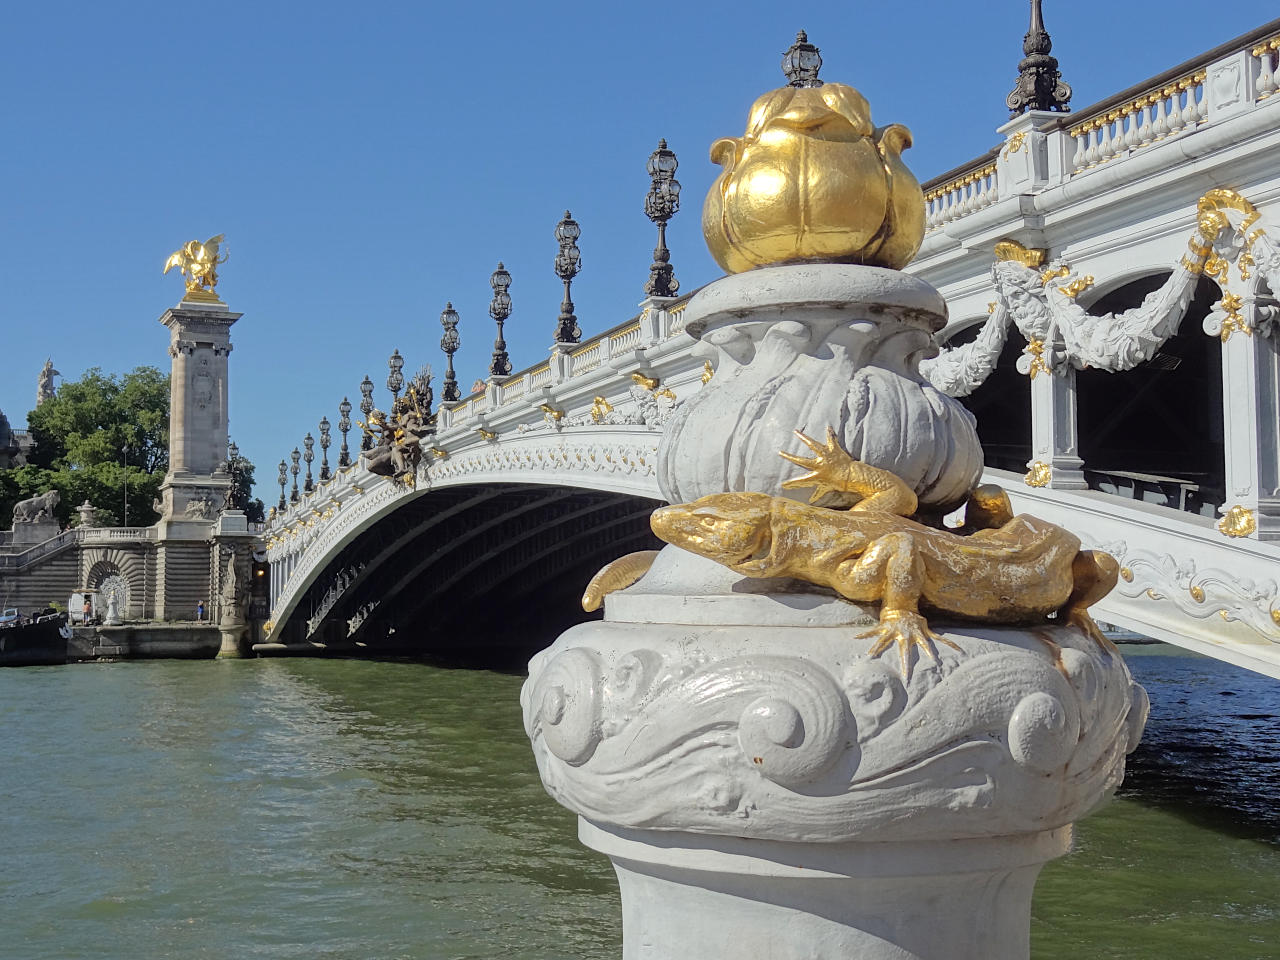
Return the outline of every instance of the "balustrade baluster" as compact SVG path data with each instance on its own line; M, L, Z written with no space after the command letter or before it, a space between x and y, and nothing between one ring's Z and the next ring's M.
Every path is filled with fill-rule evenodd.
M1150 102L1149 98L1145 97L1137 101L1141 111L1141 121L1139 125L1138 132L1139 146L1144 146L1152 142L1153 138L1151 118Z
M1072 165L1073 171L1079 171L1084 167L1086 159L1086 142L1087 134L1078 129L1074 136L1076 145L1076 149L1072 159Z
M1155 112L1152 128L1153 136L1156 141L1162 140L1169 132L1166 120L1166 105L1167 91L1161 91L1152 95L1154 100Z
M1178 133L1184 125L1184 119L1181 100L1181 88L1176 84L1165 88L1164 95L1170 99L1170 108L1168 116L1168 125L1171 135Z
M1102 163L1110 159L1119 149L1113 141L1111 131L1114 115L1108 115L1101 118L1100 141L1098 151L1099 159Z
M1092 167L1096 165L1099 159L1097 138L1095 136L1097 125L1096 121L1085 125L1085 134L1088 140L1088 146L1085 157L1086 163L1086 167Z
M1195 83L1189 78L1182 81L1179 85L1185 92L1186 102L1183 111L1183 126L1189 129L1194 126L1197 120Z
M1256 80L1257 100L1268 99L1276 90L1277 86L1272 58L1275 54L1274 40L1271 44L1264 44L1255 48L1252 53L1260 61L1260 71Z

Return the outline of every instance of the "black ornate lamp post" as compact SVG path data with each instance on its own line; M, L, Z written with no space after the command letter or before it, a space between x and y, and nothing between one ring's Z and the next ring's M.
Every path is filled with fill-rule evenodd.
M305 436L303 442L304 451L303 458L306 463L306 475L303 489L304 493L308 494L312 493L314 489L314 485L312 476L311 465L314 459L314 440L309 431Z
M234 468L236 460L239 458L239 452L238 445L233 442L235 441L229 441L228 446L228 459L229 467Z
M346 396L339 405L340 418L338 422L338 427L342 435L342 442L337 465L341 469L351 466L347 436L351 426L350 414L353 407Z
M297 478L300 468L299 463L302 455L299 450L296 446L290 454L291 463L290 470L292 477L292 488L290 496L290 503L297 504L300 498Z
M327 450L331 443L331 438L330 433L331 427L330 422L323 415L319 424L320 438L319 440L322 451L322 463L319 476L319 480L322 482L329 480L331 475L329 464L327 458Z
M284 512L287 508L286 491L286 487L288 480L288 470L285 460L282 459L279 464L278 482L281 490L279 501L277 507L278 512Z
M797 33L795 42L783 55L782 70L789 82L790 86L802 88L814 88L823 86L823 82L817 77L822 64L819 49L808 41L806 32L802 30Z
M678 164L675 153L668 149L665 139L660 139L657 149L650 156L647 163L647 170L651 177L651 186L645 200L645 210L647 217L658 226L658 241L654 253L654 261L650 269L650 276L645 285L646 294L656 297L673 297L679 289L679 283L674 277L665 237L666 224L679 208L680 183L674 177Z
M580 236L580 227L567 209L563 218L556 226L555 235L560 248L555 260L555 272L564 284L564 298L562 302L555 338L556 344L575 344L580 341L581 335L571 298L571 282L581 269L580 252L575 242Z
M1031 0L1030 25L1023 42L1024 59L1019 62L1019 76L1014 89L1007 97L1006 102L1013 118L1028 110L1070 112L1071 87L1062 80L1057 59L1050 55L1052 43L1043 21L1041 0Z
M403 386L404 380L402 372L404 361L396 348L388 361L389 373L387 380L387 388L393 393L393 413L395 408L395 401L398 401L398 395Z
M490 374L494 377L504 377L510 374L512 368L503 337L503 326L511 311L511 301L508 291L511 284L511 275L504 267L503 262L499 262L497 269L491 274L490 283L493 290L493 295L489 308L489 313L498 326L490 368Z
M372 398L374 385L367 374L360 386L362 397L360 409L364 417L364 423L368 425L370 416L375 407ZM372 445L372 435L366 428L363 435L361 449L365 451L370 450Z
M441 395L442 402L456 402L461 398L453 365L453 357L460 344L458 330L459 316L449 301L440 316L440 321L444 330L440 343L442 351L447 355L447 367Z

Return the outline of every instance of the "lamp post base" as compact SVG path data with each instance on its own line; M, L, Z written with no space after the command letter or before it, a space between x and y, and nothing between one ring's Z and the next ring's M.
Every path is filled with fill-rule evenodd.
M1070 850L1071 827L1020 836L925 842L810 844L604 827L580 817L579 836L584 844L611 857L620 883L625 939L622 960L965 960L1026 960L1029 954L1029 915L1034 883L1044 863Z

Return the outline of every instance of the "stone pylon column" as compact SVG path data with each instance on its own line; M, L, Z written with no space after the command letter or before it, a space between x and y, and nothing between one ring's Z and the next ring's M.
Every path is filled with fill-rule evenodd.
M171 381L170 466L160 490L156 578L156 615L169 620L191 620L201 599L210 609L210 539L221 534L249 535L241 515L239 529L227 529L227 516L220 517L232 482L226 463L228 436L228 359L231 348L229 329L241 316L220 303L185 300L159 319L170 330Z
M184 302L169 310L159 319L170 330L171 382L170 465L161 489L164 522L211 522L221 507L231 483L225 462L228 438L228 358L231 351L230 328L243 314L231 312L223 304Z

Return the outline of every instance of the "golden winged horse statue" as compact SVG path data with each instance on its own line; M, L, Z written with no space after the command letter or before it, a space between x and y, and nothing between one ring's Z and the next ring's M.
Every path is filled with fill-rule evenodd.
M163 273L167 274L171 268L177 266L185 279L186 289L184 300L222 303L215 291L218 280L216 268L227 260L226 253L219 255L219 247L225 236L220 234L202 243L193 239L167 258Z

